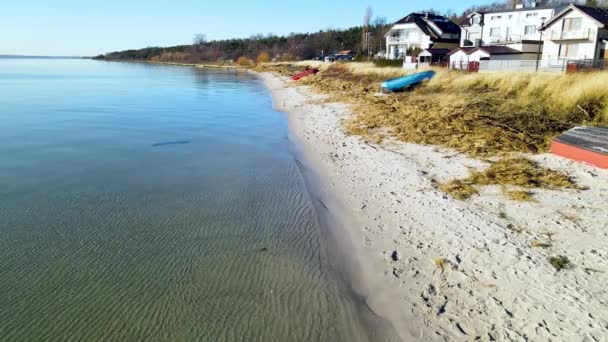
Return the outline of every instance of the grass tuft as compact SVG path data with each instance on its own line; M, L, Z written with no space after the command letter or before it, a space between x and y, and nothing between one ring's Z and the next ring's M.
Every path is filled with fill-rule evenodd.
M478 190L469 183L465 181L461 180L453 180L448 182L438 184L438 188L442 191L459 200L464 200L478 194Z
M567 257L563 256L554 256L548 258L549 263L559 272L559 271L573 268L573 264L571 262Z
M543 242L535 241L536 242L532 242L531 246L535 248L548 248L552 247L552 244L547 242Z
M443 258L437 258L439 259L435 259L434 262L437 267L441 269L442 273L448 265L449 261L447 259Z
M578 189L574 181L564 174L556 171L545 168L530 160L525 158L503 158L493 163L486 170L473 172L470 176L464 179L458 179L443 183L439 183L439 188L453 197L459 199L466 199L478 193L475 186L502 185L506 195L513 199L524 200L532 200L532 193L525 191L510 191L506 190L506 186L514 186L524 188L532 188L559 189L563 188Z
M528 202L536 202L536 198L535 200L534 195L531 191L519 190L503 190L503 191L508 198L515 201Z

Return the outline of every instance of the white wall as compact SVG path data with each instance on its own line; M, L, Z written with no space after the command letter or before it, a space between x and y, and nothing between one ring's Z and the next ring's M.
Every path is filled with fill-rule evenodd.
M473 43L474 44L476 39L482 39L482 27L478 24L472 24L469 26L461 26L461 46L467 46L465 43L467 40L471 42L471 47ZM474 19L481 20L484 16L478 13L474 13L470 19L471 21Z
M531 60L536 60L538 55L537 53L523 53L522 54L518 54L496 55L492 55L490 59L493 60L512 61Z
M460 68L465 69L467 68L470 61L475 61L470 58L470 55L469 55L462 51L457 51L457 52L449 56L449 68L462 69Z
M600 37L606 34L606 30L600 30L598 24L592 19L578 10L572 10L564 16L547 27L544 33L543 60L547 61L563 59L595 59L600 58L600 50L601 40L598 42L598 29ZM582 23L581 30L576 30L584 33L588 31L590 39L570 40L560 40L552 38L558 37L562 29L565 18L583 18ZM560 56L560 45L572 44L576 45L576 54L569 57L564 56Z
M449 59L452 64L452 62L467 61L468 63L469 58L467 54L466 53L462 51L459 51L449 56Z
M400 24L394 25L386 35L387 58L394 59L396 54L405 53L408 47L418 47L422 49L426 49L430 48L430 37L423 32L415 23L407 23L405 24ZM393 36L401 37L401 40L397 42L393 40ZM405 32L409 32L406 39L405 36Z
M508 44L507 46L516 50L526 53L531 53L538 54L539 52L539 45L541 45L541 54L542 52L542 45L538 43L522 43Z
M462 37L461 41L464 45L464 40L468 38L472 42L481 37L483 45L491 45L500 42L512 41L517 42L523 40L540 40L540 34L537 30L541 25L543 16L548 20L554 15L554 9L537 9L531 8L523 11L512 11L497 13L492 13L484 14L484 19L483 36L481 35L482 31L482 27L478 24L463 28ZM535 30L531 33L525 34L526 26L534 26ZM498 28L499 34L492 35L492 28ZM471 18L481 17L481 14L476 14Z
M469 61L474 61L478 62L482 59L480 58L490 58L490 55L483 51L479 50L469 54Z

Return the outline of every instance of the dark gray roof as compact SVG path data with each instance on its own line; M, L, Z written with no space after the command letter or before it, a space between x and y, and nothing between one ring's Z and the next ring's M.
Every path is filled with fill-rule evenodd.
M543 31L554 23L570 11L574 9L577 9L594 19L606 26L608 26L608 10L586 6L578 5L571 4L561 10L548 21L540 30Z
M575 7L596 20L605 25L608 25L608 10L604 9L585 6L577 5L573 5L573 7Z
M416 23L415 24L428 35L436 38L437 34L428 26L424 19L431 21L441 30L446 33L460 34L461 31L459 25L451 21L445 17L435 14L411 13L398 21L394 24Z
M453 54L459 51L463 51L463 52L467 53L467 54L476 49L475 47L461 47L452 50L447 54L448 56Z
M430 53L431 55L438 56L447 55L450 51L450 49L435 48L431 48L423 51L423 52L426 51Z
M522 54L522 52L509 47L503 46L482 46L484 47L479 47L474 50L476 51L480 51L478 50L484 51L491 55L497 55L518 54Z

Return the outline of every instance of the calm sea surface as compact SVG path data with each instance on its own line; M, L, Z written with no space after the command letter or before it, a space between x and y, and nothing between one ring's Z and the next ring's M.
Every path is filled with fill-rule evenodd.
M371 328L360 300L351 295L343 281L334 276L324 257L323 234L292 150L284 114L273 111L270 95L257 77L238 71L205 70L196 68L73 60L0 59L0 340L33 341L41 340L242 341L363 341L380 339L381 333Z

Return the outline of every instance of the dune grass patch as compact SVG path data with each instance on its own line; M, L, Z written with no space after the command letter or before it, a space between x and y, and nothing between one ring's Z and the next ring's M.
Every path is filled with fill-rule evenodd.
M574 182L565 175L546 169L524 158L512 158L511 155L521 153L539 153L547 151L551 140L564 131L578 125L608 125L608 71L567 75L539 73L502 73L496 74L466 73L444 69L436 69L436 77L411 91L378 96L381 82L389 78L398 77L413 72L394 67L379 68L370 63L348 63L296 62L262 66L264 70L277 72L284 75L291 75L307 66L320 68L320 73L300 80L298 84L307 85L320 92L329 95L328 100L351 104L354 115L343 123L346 133L360 136L367 140L379 142L388 139L450 148L472 157L501 157L483 172L476 172L467 178L438 184L440 189L459 199L469 198L479 192L479 185L502 185L505 196L516 201L534 201L532 188L575 188Z
M332 64L313 62L301 62L293 64L278 64L266 67L276 72L292 74L308 65L321 68L321 72L315 76L307 77L299 82L331 96L332 100L353 104L354 116L345 123L347 133L370 137L380 135L407 142L437 145L455 149L472 156L491 156L515 152L537 153L547 150L549 141L558 134L577 125L608 125L608 71L573 75L524 73L479 74L440 69L432 80L413 90L380 97L375 95L380 89L380 83L388 78L401 76L409 72L399 68L377 68L371 63L354 63Z
M559 189L563 188L578 189L574 181L567 175L563 173L545 168L528 159L519 157L515 158L504 158L492 163L489 167L482 171L476 171L472 173L466 178L453 180L438 184L438 188L455 198L463 200L479 193L478 187L482 186L497 185L502 186L503 192L511 199L523 201L534 201L533 194L527 190L507 190L511 187L515 187L527 189L535 188L552 189Z
M524 190L506 190L506 189L502 191L508 198L515 201L528 202L536 202L536 200L534 197L534 193L530 191Z

